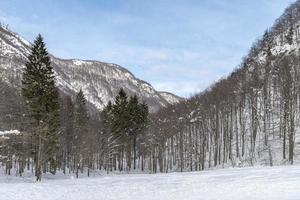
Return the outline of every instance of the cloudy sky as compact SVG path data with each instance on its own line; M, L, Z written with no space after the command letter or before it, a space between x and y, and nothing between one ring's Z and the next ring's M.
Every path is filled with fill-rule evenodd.
M211 83L228 74L240 63L242 57L246 55L252 43L263 34L264 30L272 25L275 19L279 17L287 6L294 1L288 0L141 0L0 0L0 21L9 25L10 29L20 34L31 42L39 32L44 36L50 53L63 58L76 58L97 60L119 64L133 72L137 77L150 83L158 90L169 91L181 96L187 97L208 87Z

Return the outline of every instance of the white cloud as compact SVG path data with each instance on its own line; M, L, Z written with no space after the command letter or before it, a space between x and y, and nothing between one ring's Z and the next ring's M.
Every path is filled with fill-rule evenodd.
M130 47L119 45L113 46L103 46L108 50L98 53L100 61L113 62L119 64L133 72L136 76L151 83L157 89L172 92L178 95L187 97L191 94L202 91L216 80L220 79L221 77L229 74L232 69L240 59L238 56L229 56L224 59L216 58L209 52L200 52L184 49L179 49L144 47L138 46L134 47Z

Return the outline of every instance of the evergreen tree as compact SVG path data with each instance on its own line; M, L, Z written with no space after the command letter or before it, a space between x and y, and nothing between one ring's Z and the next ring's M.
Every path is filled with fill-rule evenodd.
M114 135L115 138L113 139L118 140L122 143L126 143L127 135L129 134L128 131L128 122L129 116L128 103L128 99L127 95L123 89L121 88L118 94L115 99L115 102L112 109L113 120L112 123L112 131Z
M129 132L130 142L132 143L133 147L132 151L133 151L134 170L135 168L136 170L137 149L137 139L138 135L142 133L147 122L148 112L148 106L144 102L140 104L139 101L138 97L135 95L131 97L128 104L129 115Z
M41 35L38 35L31 49L31 53L28 57L28 61L23 73L22 86L22 93L30 113L30 117L33 121L33 135L35 143L35 148L34 152L35 156L36 174L37 180L41 181L41 172L47 168L46 164L50 162L50 171L55 174L56 168L56 153L58 145L59 121L59 96L57 88L55 86L55 80L54 73L49 56Z
M81 90L77 93L75 103L75 114L77 126L80 128L86 128L88 121L88 113L87 109L86 100L82 90L80 89Z
M134 169L136 168L137 152L137 141L138 135L142 133L146 126L148 115L148 108L147 104L143 103L139 103L139 99L136 95L132 96L128 99L127 95L123 89L121 89L116 97L113 105L110 101L102 113L103 122L106 132L111 132L111 137L108 137L111 145L110 146L116 149L110 150L110 152L121 152L121 160L123 160L123 156L122 152L125 150L127 157L127 169L130 170L132 161L133 159ZM133 152L133 157L131 156ZM122 167L119 168L122 169Z
M115 143L115 142L111 134L112 126L113 118L112 120L113 115L112 114L112 110L113 106L111 101L109 101L106 107L105 107L101 113L102 131L102 135L104 138L102 139L103 151L103 155L105 155L103 159L104 163L104 166L108 173L110 171L112 166L111 161L111 156L113 152L113 147Z
M73 140L74 140L73 148L75 159L76 176L78 177L78 170L81 168L82 171L83 158L85 153L86 155L88 145L87 147L88 126L88 122L89 118L88 113L85 96L84 95L82 90L80 89L76 96L75 103L75 111L74 115L75 119L75 132Z

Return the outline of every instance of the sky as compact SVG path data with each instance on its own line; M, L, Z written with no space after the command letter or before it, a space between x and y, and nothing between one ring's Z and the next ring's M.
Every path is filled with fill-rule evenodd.
M205 89L210 85L228 74L239 65L243 56L245 56L255 40L262 36L265 30L272 25L277 18L282 14L287 6L294 1L290 0L41 0L0 0L0 21L8 25L11 30L18 33L29 41L33 41L37 34L41 33L45 39L49 52L60 58L72 58L101 61L118 64L126 68L139 78L148 82L160 91L168 91L183 97L188 97Z

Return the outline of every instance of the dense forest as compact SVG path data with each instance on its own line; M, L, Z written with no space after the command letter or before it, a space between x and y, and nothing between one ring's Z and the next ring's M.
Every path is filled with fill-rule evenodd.
M142 98L135 95L129 97L121 87L114 101L109 103L102 111L90 112L84 95L81 90L74 96L65 95L55 87L55 75L42 37L38 36L33 45L23 73L21 90L15 90L2 81L0 85L1 90L0 105L1 112L0 123L8 130L19 130L10 132L1 132L0 142L1 162L7 173L22 175L27 169L35 173L37 180L41 180L42 173L50 172L55 174L58 169L66 173L74 173L77 177L82 173L89 173L95 170L104 170L108 173L115 171L128 171L136 170L149 172L192 171L221 166L237 166L261 164L267 165L292 164L298 161L300 147L298 135L300 111L300 59L299 55L300 33L300 0L289 7L270 29L266 30L262 38L257 40L251 48L248 55L244 57L240 65L229 76L218 81L203 92L179 103L161 109L154 113L149 113L149 108Z

